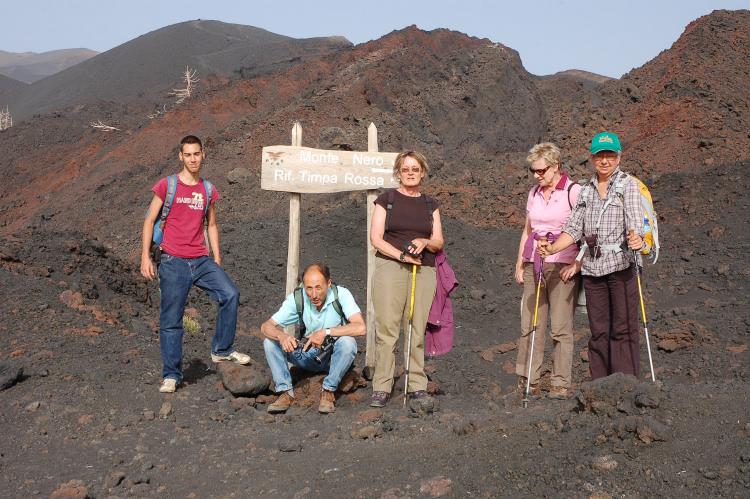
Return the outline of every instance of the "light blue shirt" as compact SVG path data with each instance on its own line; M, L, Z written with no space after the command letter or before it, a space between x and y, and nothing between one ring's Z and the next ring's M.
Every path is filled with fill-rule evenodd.
M327 293L326 300L320 311L312 305L307 295L303 289L303 319L308 336L318 330L342 325L342 319L333 307L334 297L333 291L329 289ZM281 307L271 318L283 327L299 323L299 319L293 293L287 296ZM347 319L361 312L349 290L338 285L338 298L343 312Z

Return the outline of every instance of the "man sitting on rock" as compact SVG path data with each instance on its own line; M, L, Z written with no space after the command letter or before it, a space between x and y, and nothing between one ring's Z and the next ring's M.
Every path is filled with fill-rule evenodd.
M265 338L264 343L265 354L270 367L277 392L282 392L279 398L267 408L269 413L285 412L295 401L288 362L309 371L328 373L323 382L319 408L320 413L332 413L335 409L334 393L344 375L350 367L357 352L357 344L354 337L365 335L366 331L364 319L350 291L332 284L329 268L323 264L313 264L303 272L303 293L300 289L286 297L280 309L260 327ZM283 327L300 323L301 340L284 333ZM331 354L325 354L326 344L333 342Z

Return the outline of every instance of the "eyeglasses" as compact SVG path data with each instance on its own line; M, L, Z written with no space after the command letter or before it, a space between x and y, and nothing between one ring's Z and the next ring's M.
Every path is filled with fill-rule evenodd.
M619 153L610 152L604 153L600 152L593 155L592 156L592 160L596 162L602 162L603 160L614 161L619 157Z
M545 168L541 169L535 169L531 167L529 168L529 172L533 175L545 176L543 175L554 165L550 165Z
M413 167L402 167L400 171L403 173L407 173L411 171L412 172L417 173L421 172L422 168L419 166L415 166Z

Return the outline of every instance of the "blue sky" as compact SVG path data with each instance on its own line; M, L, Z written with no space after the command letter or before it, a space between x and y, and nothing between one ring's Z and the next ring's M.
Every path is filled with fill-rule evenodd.
M615 78L649 61L676 41L690 22L717 9L750 9L750 0L630 0L626 1L554 0L399 0L373 0L366 2L355 0L287 0L283 1L221 0L127 0L120 2L105 0L0 0L0 11L3 25L0 49L9 52L38 52L81 47L103 52L151 31L173 24L194 19L207 19L259 27L275 33L298 38L341 35L356 44L368 41L413 24L424 30L446 28L501 43L518 51L527 70L539 76L568 69L580 69Z

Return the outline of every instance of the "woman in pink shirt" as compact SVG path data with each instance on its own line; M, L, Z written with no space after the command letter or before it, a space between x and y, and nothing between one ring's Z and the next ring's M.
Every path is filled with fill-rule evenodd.
M524 286L521 311L521 323L522 335L519 341L516 367L519 391L526 391L529 356L536 298L536 283L540 262L536 247L540 238L545 237L552 242L559 236L570 214L581 187L569 179L566 173L562 171L561 152L557 145L548 142L535 145L530 151L527 160L530 164L530 171L539 184L532 188L528 196L525 225L521 236L515 274L516 282ZM540 376L545 351L547 315L551 320L550 335L554 344L553 370L550 379L550 398L567 399L571 384L571 373L574 342L572 330L573 319L578 293L578 280L573 278L580 269L580 263L574 262L578 252L575 245L545 259L537 316L537 333L535 337L532 360L530 389L531 395L541 395Z

